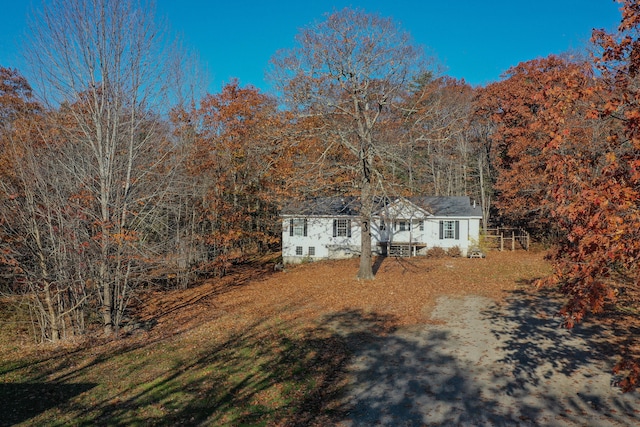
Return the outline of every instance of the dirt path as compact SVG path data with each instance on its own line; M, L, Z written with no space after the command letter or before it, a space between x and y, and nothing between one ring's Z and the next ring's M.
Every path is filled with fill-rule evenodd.
M587 426L640 426L640 393L623 394L614 385L615 379L611 374L611 355L606 355L597 350L607 338L605 331L595 326L583 326L571 331L561 328L559 319L552 317L559 307L550 301L517 295L499 306L487 298L472 296L460 298L440 297L431 319L444 323L404 328L382 338L372 335L367 339L352 340L354 361L350 367L351 383L347 404L350 408L349 417L341 426L370 426L477 425L508 426L520 425Z

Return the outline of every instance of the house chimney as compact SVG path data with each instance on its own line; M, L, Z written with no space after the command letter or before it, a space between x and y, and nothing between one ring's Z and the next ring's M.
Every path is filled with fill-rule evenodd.
M473 208L477 207L476 206L476 201L474 198L473 203Z

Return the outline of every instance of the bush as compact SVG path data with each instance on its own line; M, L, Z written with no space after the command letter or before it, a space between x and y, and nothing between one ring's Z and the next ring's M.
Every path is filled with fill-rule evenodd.
M461 249L457 246L456 246L449 248L447 251L447 255L451 257L457 258L462 256L462 252Z
M432 247L427 251L426 256L429 258L441 258L446 257L447 253L444 248L439 247Z
M491 242L485 236L481 231L478 242L474 239L471 240L471 243L470 248L475 249L479 249L481 252L486 254L491 248Z

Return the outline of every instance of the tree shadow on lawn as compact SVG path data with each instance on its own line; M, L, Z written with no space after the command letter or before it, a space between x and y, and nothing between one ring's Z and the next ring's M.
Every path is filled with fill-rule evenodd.
M181 322L186 323L202 314L202 310L193 310L193 306L210 307L217 297L253 282L263 280L276 273L271 264L251 262L247 262L234 265L226 275L207 279L196 285L190 286L184 289L173 289L144 293L142 298L137 299L127 308L127 315L131 316L129 323L123 325L123 335L127 336L140 330L151 330L161 323L166 322L174 323L177 316L181 316Z
M52 408L63 404L74 397L91 389L97 384L85 383L68 383L64 384L52 383L0 383L0 426L11 426L24 422L33 417Z
M603 345L608 339L607 330L601 325L586 322L580 323L570 330L563 327L563 319L558 313L562 306L562 300L552 292L544 289L537 292L521 290L511 292L504 305L489 307L484 313L491 321L493 334L505 350L506 356L500 360L511 366L513 375L521 382L538 385L546 378L542 368L569 376L584 367L595 363L602 365L609 362L614 353L607 351ZM509 394L520 388L517 384L510 384Z
M534 395L537 403L553 405L568 419L579 425L591 424L597 419L602 423L618 423L622 425L638 425L640 421L638 406L640 402L638 393L623 393L616 385L619 379L611 374L617 357L612 341L616 341L614 329L587 320L570 329L563 328L563 319L558 313L564 302L552 289L520 290L511 292L503 305L489 307L482 313L491 323L491 331L504 355L497 362L509 367L511 378L504 389L507 395L520 398Z
M597 325L583 325L573 332L560 328L560 319L552 317L559 307L559 303L544 296L514 292L505 304L499 306L487 299L482 299L484 306L469 303L475 296L450 301L450 322L443 325L421 325L396 331L366 333L341 331L354 356L348 367L351 376L343 403L347 415L341 421L341 426L459 425L638 425L638 394L623 394L611 384L609 354L597 351L601 342L607 338L606 330ZM342 315L332 320L340 324Z
M264 319L244 328L242 332L205 349L199 348L199 354L189 363L179 363L148 384L137 384L130 390L125 390L120 400L111 392L107 398L90 407L73 407L69 410L81 412L79 425L125 425L136 424L170 426L179 425L279 425L298 426L329 425L335 418L343 418L340 398L343 394L345 368L349 355L344 339L324 327L299 329L287 322L275 322ZM361 324L373 321L356 312L344 313L350 322Z
M428 330L409 330L399 331L386 336L372 335L364 339L361 334L346 337L354 352L354 357L349 367L351 376L348 389L343 399L346 415L339 423L345 426L393 426L456 425L518 425L525 419L521 415L500 410L501 402L486 391L492 391L492 384L484 385L476 379L480 372L472 369L447 349L455 338L452 332L430 325ZM532 420L538 414L534 412L529 414Z
M288 320L260 319L223 340L214 340L193 350L196 354L183 353L155 378L143 384L133 383L126 389L110 389L108 380L96 386L103 392L100 399L75 399L59 404L61 413L73 413L76 425L282 425L293 426L500 425L578 425L609 424L634 425L640 421L636 415L637 395L624 395L604 381L609 355L594 350L607 335L602 327L585 325L572 332L560 328L560 319L552 316L560 305L544 296L515 292L500 307L485 299L482 305L468 305L468 299L453 300L449 324L423 325L395 330L393 316L349 310L326 316L318 326L300 328ZM82 381L85 370L114 369L108 353L89 365L70 372L55 380L67 383ZM139 364L141 370L153 359L143 359L148 349L141 344L118 352L132 354L126 359Z
M342 393L345 366L349 357L344 340L324 327L300 327L294 322L262 318L221 340L212 339L205 345L193 347L194 354L180 347L183 342L179 339L170 342L160 339L144 344L141 340L131 345L109 347L86 362L79 362L83 356L75 353L67 361L60 354L47 361L43 359L37 369L25 372L23 377L34 384L0 385L3 413L8 413L9 426L22 421L27 425L70 424L82 426L107 425L289 425L325 425L341 410L339 397ZM97 384L78 383L101 372L102 380ZM178 353L159 354L166 346L178 349ZM348 317L358 324L357 317L358 313L350 313ZM156 377L149 377L152 372L158 372ZM133 380L126 380L129 372Z
M373 273L376 275L384 263L383 273L384 272L395 267L399 268L401 274L421 272L429 271L432 267L425 268L424 266L419 266L412 260L416 258L393 256L377 256L372 266Z

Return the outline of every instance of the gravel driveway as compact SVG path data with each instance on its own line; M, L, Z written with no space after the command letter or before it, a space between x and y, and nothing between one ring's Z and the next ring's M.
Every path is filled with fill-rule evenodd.
M544 299L515 296L500 306L486 298L471 296L459 298L441 297L432 313L433 324L401 329L382 337L375 334L350 340L355 359L349 368L351 383L345 404L349 409L348 417L340 426L422 426L426 425L497 426L615 426L640 425L640 393L620 393L611 374L613 357L595 350L600 342L607 339L606 332L597 326L582 325L571 331L561 328L559 319L553 316L559 306Z

